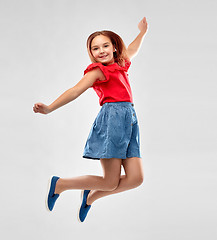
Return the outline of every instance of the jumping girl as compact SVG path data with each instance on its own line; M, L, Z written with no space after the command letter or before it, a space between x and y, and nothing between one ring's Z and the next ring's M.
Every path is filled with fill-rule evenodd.
M48 106L42 103L38 103L34 104L33 111L37 113L47 114L68 103L74 100L89 88L93 88L99 97L99 101L101 108L92 126L84 149L83 158L100 160L103 170L104 176L99 176L89 175L70 178L61 178L54 175L49 181L48 194L46 198L46 205L49 211L52 211L56 201L62 192L72 189L81 189L81 204L78 213L78 221L83 223L92 205L97 199L113 194L135 188L142 184L143 180L143 174L142 161L140 153L139 126L133 102L132 93L127 72L131 64L131 59L137 54L142 43L147 29L147 22L145 17L139 22L138 27L140 31L134 41L126 48L124 43L120 36L111 31L98 31L91 34L87 40L87 50L92 63L85 69L83 78L73 87L67 90L52 103ZM121 165L124 169L126 175L121 175Z

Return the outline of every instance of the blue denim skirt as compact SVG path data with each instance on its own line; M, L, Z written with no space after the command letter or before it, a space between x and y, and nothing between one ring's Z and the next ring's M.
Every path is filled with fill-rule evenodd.
M129 102L108 102L103 104L93 124L86 142L83 154L83 158L94 159L98 160L106 158L117 158L124 159L134 157L140 157L140 146L139 127L137 118L133 103Z

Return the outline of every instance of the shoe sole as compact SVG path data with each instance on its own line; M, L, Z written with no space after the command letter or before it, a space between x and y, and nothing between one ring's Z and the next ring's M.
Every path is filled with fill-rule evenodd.
M80 210L83 200L84 189L83 191L82 189L81 194L81 205L80 203L77 215L77 218L80 223L83 223L80 221L79 214Z
M50 190L52 178L54 176L51 176L48 182L48 186L46 199L45 200L46 209L50 212L51 212L48 206L48 197Z

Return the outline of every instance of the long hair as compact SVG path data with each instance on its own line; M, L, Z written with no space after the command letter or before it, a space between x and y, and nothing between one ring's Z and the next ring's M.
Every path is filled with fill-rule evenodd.
M128 60L129 62L129 58L127 56L127 52L126 47L121 37L117 34L111 31L105 30L101 31L97 31L93 33L88 37L87 42L87 50L90 58L93 63L96 62L91 52L91 45L92 41L96 36L103 35L109 38L116 50L113 54L114 58L114 61L118 63L120 66L124 66L125 64L125 60Z

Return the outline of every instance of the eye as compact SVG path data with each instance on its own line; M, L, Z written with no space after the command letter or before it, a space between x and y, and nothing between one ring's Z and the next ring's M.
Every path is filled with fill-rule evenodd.
M106 45L103 47L108 47L110 45Z
M99 48L94 48L91 50L97 50Z

